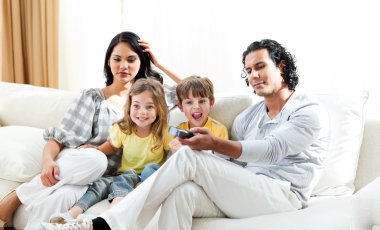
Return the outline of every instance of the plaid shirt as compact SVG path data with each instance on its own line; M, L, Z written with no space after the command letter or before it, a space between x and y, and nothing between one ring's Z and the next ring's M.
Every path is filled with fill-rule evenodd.
M109 137L109 130L112 124L123 117L123 110L118 112L108 106L108 104L104 97L102 90L92 88L90 89L85 89L81 94L74 102L71 106L61 122L57 127L50 127L46 129L43 135L45 140L49 140L53 139L68 148L76 148L82 145L87 144L98 146L105 142ZM115 173L120 164L122 150L116 154L108 155L108 166L105 175L111 175ZM175 86L171 87L165 86L166 99L171 105L170 107L175 106Z

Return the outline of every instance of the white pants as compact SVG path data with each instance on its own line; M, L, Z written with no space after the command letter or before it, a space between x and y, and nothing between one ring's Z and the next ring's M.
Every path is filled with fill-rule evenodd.
M144 229L157 211L161 207L159 223L159 229L191 229L192 217L217 217L226 216L232 218L244 218L271 213L295 210L301 208L301 203L297 198L295 194L291 192L289 183L276 180L263 176L257 175L235 164L215 156L208 152L194 151L185 145L176 153L155 173L145 181L119 203L112 208L104 212L101 216L109 225L113 229Z
M84 149L63 149L58 156L56 161L59 166L60 172L58 179L60 181L52 187L46 187L41 183L40 174L33 178L30 182L20 185L16 190L17 195L22 203L27 206L29 214L27 229L37 229L37 227L41 221L49 221L50 216L55 213L68 211L79 198L84 194L87 189L87 185L100 178L105 171L107 166L107 158L103 153L95 149L88 148Z

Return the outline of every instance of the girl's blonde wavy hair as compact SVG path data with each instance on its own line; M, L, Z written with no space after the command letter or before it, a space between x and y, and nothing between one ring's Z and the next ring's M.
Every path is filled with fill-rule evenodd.
M130 117L130 113L132 101L132 96L135 96L147 91L151 94L156 109L157 115L156 120L152 124L151 128L151 132L153 135L153 139L155 143L151 150L155 150L161 147L163 144L164 130L165 132L168 126L168 109L165 98L164 90L162 86L159 81L151 79L139 79L131 86L126 102L124 112L124 118L117 123L123 133L129 135L137 131L137 127Z

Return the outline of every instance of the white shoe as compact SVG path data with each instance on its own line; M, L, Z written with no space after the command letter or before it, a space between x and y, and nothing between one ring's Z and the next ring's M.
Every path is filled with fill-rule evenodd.
M68 213L70 212L66 212L64 213L58 213L54 214L51 216L50 217L49 222L52 223L63 224L69 221L71 221L75 219Z
M93 230L92 219L73 219L75 220L68 221L64 224L50 223L42 222L41 225L42 228L48 230Z

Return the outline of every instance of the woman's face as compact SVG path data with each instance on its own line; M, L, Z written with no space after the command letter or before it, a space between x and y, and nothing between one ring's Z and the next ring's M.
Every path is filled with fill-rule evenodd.
M108 63L114 78L114 82L119 82L124 84L129 82L135 78L140 68L141 62L139 57L137 53L132 50L131 46L128 43L122 42L115 46L112 52Z

